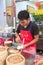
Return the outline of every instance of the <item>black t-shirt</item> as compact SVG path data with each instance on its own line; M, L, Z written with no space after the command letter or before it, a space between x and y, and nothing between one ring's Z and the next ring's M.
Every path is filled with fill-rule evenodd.
M30 22L30 24L25 28L19 24L18 28L17 29L17 33L20 33L20 30L28 30L26 31L30 30L32 34L33 38L35 37L33 36L39 34L39 30L38 27L35 22Z

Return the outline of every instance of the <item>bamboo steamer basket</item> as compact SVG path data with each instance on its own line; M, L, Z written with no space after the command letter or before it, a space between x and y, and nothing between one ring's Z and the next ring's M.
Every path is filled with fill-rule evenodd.
M33 65L43 65L43 59L42 59L38 61Z
M36 55L34 61L34 65L43 65L43 56L41 55Z
M25 65L25 60L24 56L23 56L20 54L12 54L8 56L6 60L6 65Z
M8 55L7 48L3 47L5 46L0 46L0 65L4 65L7 55Z
M12 48L9 48L8 51L9 56L11 54L20 54L20 53L19 49L18 51L16 47Z
M0 65L5 65L6 64L5 60L1 61L0 60Z
M39 65L43 65L43 59L40 60L40 61L35 64Z

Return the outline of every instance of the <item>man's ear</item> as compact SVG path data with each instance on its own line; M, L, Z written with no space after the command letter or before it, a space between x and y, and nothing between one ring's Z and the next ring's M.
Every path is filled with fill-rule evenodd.
M30 22L30 18L28 18L28 22Z
M30 17L27 19L30 20Z

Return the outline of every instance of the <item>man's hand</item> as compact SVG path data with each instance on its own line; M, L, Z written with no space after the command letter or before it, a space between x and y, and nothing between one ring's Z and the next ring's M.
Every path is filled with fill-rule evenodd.
M19 36L14 40L18 43L20 43L20 41L21 41Z
M27 47L29 45L24 44L26 45L22 44L19 44L21 45L17 46L17 49L23 49Z
M17 46L17 50L18 48L19 50L24 48L24 47L23 43L22 45Z

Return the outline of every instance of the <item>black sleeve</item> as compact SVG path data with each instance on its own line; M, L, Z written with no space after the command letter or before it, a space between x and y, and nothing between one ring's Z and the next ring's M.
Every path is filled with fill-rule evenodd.
M33 23L32 29L33 31L33 36L39 34L39 29L37 25L38 24Z

